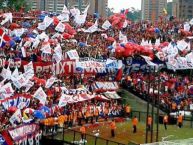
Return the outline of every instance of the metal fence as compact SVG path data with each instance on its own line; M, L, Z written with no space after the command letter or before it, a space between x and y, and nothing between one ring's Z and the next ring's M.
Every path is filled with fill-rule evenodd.
M81 138L81 132L72 129L68 129L64 127L56 128L52 127L49 132L46 133L45 131L45 126L41 126L44 128L43 130L43 134L44 144L46 143L46 145L52 144L63 145L69 145L73 144L74 145L78 144L85 145L126 145L126 144L121 143L97 136L92 135L90 134L86 134L83 141ZM132 145L136 145L136 143L130 142L127 145Z

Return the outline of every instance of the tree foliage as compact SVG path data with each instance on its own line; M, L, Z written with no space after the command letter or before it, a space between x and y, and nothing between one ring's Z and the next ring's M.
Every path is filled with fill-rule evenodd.
M128 15L127 13L127 18L133 21L137 21L141 19L141 10L136 10L136 9L132 7L129 11Z
M27 9L28 8L27 1L28 0L0 0L0 9L17 10L15 11L17 11L21 9L22 8Z

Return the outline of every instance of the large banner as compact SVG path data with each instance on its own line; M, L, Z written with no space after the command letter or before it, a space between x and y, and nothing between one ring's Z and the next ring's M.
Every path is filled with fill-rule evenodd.
M119 86L117 82L96 82L92 84L92 90L96 92L113 91L120 89L119 88Z
M159 70L163 68L167 68L166 67L165 63L162 62L158 60L157 61L153 61L151 62L157 65L151 65L147 64L147 63L144 59L140 58L134 58L131 57L127 58L124 62L127 74L130 74L131 72L135 72L140 70L144 72L149 72L150 69L153 73L154 68L157 69L159 68Z
M16 129L12 129L8 131L11 137L14 141L16 141L28 136L32 135L38 131L39 129L38 125L34 124L27 124L29 125L25 125L15 128Z

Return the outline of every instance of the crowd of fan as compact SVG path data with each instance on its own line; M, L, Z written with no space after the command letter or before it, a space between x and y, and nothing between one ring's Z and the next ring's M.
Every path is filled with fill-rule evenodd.
M63 58L67 59L66 52L72 49L76 49L80 57L90 57L98 59L106 59L112 57L116 57L116 54L112 50L107 48L115 41L119 42L119 33L120 29L116 27L111 27L110 29L103 31L98 31L90 34L78 31L79 27L74 22L71 16L68 27L71 31L72 38L67 38L50 39L51 47L53 49L59 42L62 47ZM129 42L140 44L143 39L148 40L154 43L157 38L160 38L161 42L179 40L188 36L183 32L178 31L183 28L183 23L178 21L175 19L171 20L167 20L166 17L161 17L155 24L148 21L138 22L134 22L128 21L128 26L121 31L127 36ZM56 114L52 114L53 117L62 115L66 116L62 119L58 119L62 122L68 122L68 126L70 126L77 121L80 125L80 120L84 119L87 124L89 118L93 123L93 118L95 115L96 122L99 114L102 116L118 116L123 115L123 105L113 102L88 102L72 104L62 109L59 109ZM172 76L166 72L159 75L163 77L161 84L161 92L160 101L166 108L174 110L178 108L183 109L193 102L188 93L188 85L192 82L186 78L188 77L176 76ZM64 85L68 88L76 88L81 83L88 87L92 82L97 80L96 76L88 77L85 75L82 81L80 75L64 76L60 75L56 77L61 81L56 83L49 89L44 88L41 84L36 83L28 93L24 92L24 88L16 89L16 93L24 95L33 95L39 86L43 87L48 96L47 106L50 107L58 102L61 92L60 87ZM21 39L17 39L15 44L6 43L0 48L1 54L1 58L6 58L6 60L14 59L18 59L36 62L42 61L45 62L49 62L53 61L52 56L54 54L42 54L40 49L43 41L36 48L32 48L32 45L26 48L27 57L23 58L19 43L20 44ZM143 94L148 92L148 75L139 72L137 73L132 73L127 81L130 85ZM17 24L16 28L21 28L24 22L29 24L31 26L27 30L21 37L23 40L27 40L29 36L36 35L33 30L35 29L40 35L43 31L36 29L40 20L36 19L12 19ZM9 124L10 112L1 110L0 113L0 119L1 126ZM97 17L93 15L88 15L86 22L82 27L87 28L93 25ZM45 30L49 38L51 38L55 33L53 24ZM40 108L38 100L31 98L30 107L36 109ZM52 75L48 73L44 73L40 74L35 74L40 78L47 80ZM9 30L13 29L13 24L8 22L6 25L2 26ZM102 18L98 18L99 28L102 29L101 27L105 20ZM104 33L109 37L114 37L113 41L102 37ZM150 88L155 88L157 91L158 84L152 83ZM109 78L104 76L97 79L109 81ZM151 76L150 80L153 82L159 78ZM159 28L159 32L155 32L153 28ZM100 107L100 111L96 112L96 106ZM0 81L4 80L1 76ZM190 32L193 31L191 26ZM29 13L25 13L26 17ZM13 34L12 38L15 38ZM48 115L47 117L52 117Z

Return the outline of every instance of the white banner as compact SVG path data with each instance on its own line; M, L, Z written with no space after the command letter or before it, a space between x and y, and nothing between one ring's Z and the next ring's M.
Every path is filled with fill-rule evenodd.
M56 80L56 79L53 75L51 78L46 81L46 83L45 88L49 88L53 85Z
M56 31L60 32L64 32L65 28L65 25L63 23L59 22L55 29Z
M75 60L79 59L79 56L77 51L75 50L71 50L67 52L66 52L70 59L71 60Z
M19 89L24 86L25 86L28 80L27 81L23 74L19 75L16 79L13 79L13 84Z
M26 79L30 79L33 78L34 74L33 62L32 61L30 62L26 65L24 65L24 73L25 71L24 76Z
M14 91L11 85L11 83L8 83L4 85L0 88L0 99L4 99L9 97L13 95L14 93Z
M38 89L33 96L34 96L34 98L38 99L40 102L41 103L44 105L45 105L47 98L47 96L42 88L43 87L39 87Z
M102 28L106 30L107 30L111 27L111 23L107 20L103 23Z

